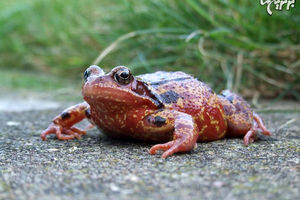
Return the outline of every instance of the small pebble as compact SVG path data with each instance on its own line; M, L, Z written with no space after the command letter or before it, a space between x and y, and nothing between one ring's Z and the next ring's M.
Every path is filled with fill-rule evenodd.
M9 121L5 124L8 126L18 126L22 123L15 121Z

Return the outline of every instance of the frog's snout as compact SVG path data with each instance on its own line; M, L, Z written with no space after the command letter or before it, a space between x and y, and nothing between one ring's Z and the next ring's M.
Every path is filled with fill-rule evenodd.
M88 81L89 77L96 76L103 76L105 73L104 72L99 66L95 65L91 65L90 67L86 69L83 76L86 83Z

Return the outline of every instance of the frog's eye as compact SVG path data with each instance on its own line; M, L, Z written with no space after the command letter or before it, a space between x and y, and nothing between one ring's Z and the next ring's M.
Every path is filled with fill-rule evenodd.
M130 83L132 79L132 75L130 71L128 71L130 70L126 68L123 68L119 69L116 73L115 71L114 77L115 81L119 83L120 84L125 85Z

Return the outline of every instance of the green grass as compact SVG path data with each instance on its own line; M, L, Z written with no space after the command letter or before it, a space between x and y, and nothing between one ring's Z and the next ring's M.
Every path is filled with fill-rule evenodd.
M117 65L128 65L136 74L161 70L182 70L192 74L211 85L216 91L228 88L247 96L253 95L256 91L266 97L291 97L300 99L300 6L296 4L290 11L274 11L271 17L266 13L266 6L259 6L259 1L215 0L185 0L113 0L89 0L83 1L63 0L13 0L0 2L0 68L7 67L24 70L35 70L45 73L79 80L85 68L94 62L97 57L99 58L96 63L108 70Z
M81 85L79 81L73 81L69 79L64 79L64 78L51 75L46 75L42 73L24 71L16 70L0 70L0 89L7 90L24 89L31 90L37 92L46 92L57 91L58 89L67 88L80 91L81 89Z
M6 94L9 96L17 94L18 97L22 97L27 98L29 97L53 99L57 101L69 101L78 102L82 101L81 88L82 81L74 80L67 78L67 79L59 76L51 75L46 75L46 74L34 71L14 70L0 70L0 94L4 94L0 97L5 98Z

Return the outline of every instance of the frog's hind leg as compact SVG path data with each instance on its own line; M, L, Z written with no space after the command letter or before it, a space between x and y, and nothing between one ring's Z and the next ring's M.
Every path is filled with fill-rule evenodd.
M255 141L257 130L261 130L264 135L271 135L270 131L266 128L261 118L258 114L254 113L249 104L242 98L236 94L229 91L230 90L225 90L218 96L224 108L225 113L228 125L228 131L227 136L234 136L232 137L240 136L244 136L244 143L246 146Z
M166 143L154 145L149 151L150 154L156 154L156 152L160 150L164 151L161 157L165 158L177 152L183 152L192 150L195 146L199 135L199 131L196 124L191 116L187 114L176 111L170 110L166 110L164 111L160 111L156 113L152 114L148 116L144 119L143 128L145 132L153 132L153 133L171 136L172 140Z

